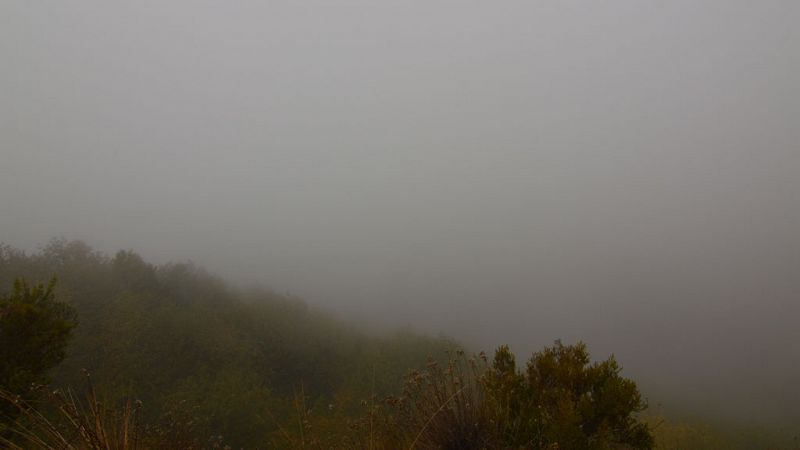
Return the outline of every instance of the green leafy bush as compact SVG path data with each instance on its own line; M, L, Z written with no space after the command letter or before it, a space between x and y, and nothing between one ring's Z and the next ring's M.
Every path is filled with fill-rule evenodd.
M399 447L433 449L506 449L512 448L541 449L561 448L566 449L648 449L653 447L653 439L648 427L637 419L636 414L644 409L645 405L634 382L621 376L619 366L613 357L598 363L591 363L584 343L566 346L558 342L553 346L534 354L523 371L519 370L514 356L506 346L499 347L491 364L482 356L467 359L461 352L444 367L432 361L424 372L413 372L408 378L404 395L387 400L389 419L385 420L387 439L394 439Z
M46 285L29 286L23 279L17 279L13 284L13 289L9 294L0 296L0 389L25 397L31 396L37 386L49 383L48 372L63 360L72 331L76 324L74 310L66 304L55 300L54 290L55 280ZM0 405L0 423L11 421L16 414L15 409Z

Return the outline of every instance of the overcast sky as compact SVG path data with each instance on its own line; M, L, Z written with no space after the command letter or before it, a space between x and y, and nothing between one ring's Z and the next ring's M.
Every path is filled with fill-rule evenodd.
M55 236L84 240L100 250L134 249L153 262L190 259L237 282L269 285L363 322L451 335L480 350L507 343L523 353L557 340L585 339L597 358L615 352L627 371L653 393L678 392L693 408L741 410L753 416L800 417L800 110L800 1L638 1L233 1L40 2L5 0L0 11L0 241L31 251Z

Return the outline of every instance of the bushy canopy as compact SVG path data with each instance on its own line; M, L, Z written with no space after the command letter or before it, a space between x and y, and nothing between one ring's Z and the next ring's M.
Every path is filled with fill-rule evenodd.
M31 286L21 279L17 279L13 285L13 290L6 295L0 295L0 389L27 398L36 390L36 386L48 383L48 372L63 360L72 331L76 324L74 310L66 304L55 300L54 292L55 280L46 285ZM11 420L14 410L6 405L0 405L0 421Z

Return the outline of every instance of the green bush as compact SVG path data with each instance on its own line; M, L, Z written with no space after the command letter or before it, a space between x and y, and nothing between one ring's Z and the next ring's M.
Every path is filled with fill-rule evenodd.
M70 306L55 300L54 290L55 280L46 285L29 286L23 279L17 279L13 284L13 290L7 295L0 296L0 390L27 397L34 393L36 386L48 383L48 371L56 366L63 360L72 331L75 326L75 314ZM11 421L16 414L14 409L0 405L0 423Z
M518 369L514 356L506 346L498 348L491 365L484 356L466 359L461 352L445 366L432 362L424 372L410 374L403 396L387 400L386 439L395 440L397 447L433 449L501 449L517 448L534 449L651 449L654 444L650 429L635 416L646 407L635 383L621 376L619 366L613 358L597 363L591 363L584 343L568 346L558 343L533 355L523 372Z

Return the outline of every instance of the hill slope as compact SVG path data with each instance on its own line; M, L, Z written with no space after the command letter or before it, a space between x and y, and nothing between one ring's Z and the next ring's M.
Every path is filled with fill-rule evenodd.
M15 277L24 277L32 282L44 282L57 275L57 296L77 309L79 324L65 360L53 376L56 385L79 386L83 383L81 369L87 369L109 397L116 400L130 394L143 401L149 419L163 421L165 417L190 417L196 432L222 433L229 444L250 446L263 441L280 427L278 422L292 417L294 395L301 390L312 408L316 403L331 415L353 413L363 398L396 390L407 370L422 365L428 355L441 355L453 342L403 333L383 338L370 336L304 304L301 300L262 290L242 291L190 264L149 265L136 253L122 250L112 257L97 252L82 242L53 240L38 253L28 254L9 247L0 248L0 286L7 289Z

